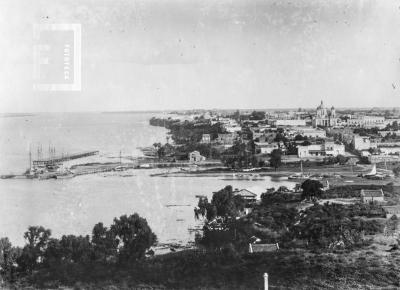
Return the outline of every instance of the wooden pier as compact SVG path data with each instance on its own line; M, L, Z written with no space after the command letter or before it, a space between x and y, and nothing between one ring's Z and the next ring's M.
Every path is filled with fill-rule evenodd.
M32 161L32 164L34 167L39 166L43 166L55 164L60 163L71 160L90 156L96 155L100 152L98 151L85 151L87 152L82 152L71 154L67 154L59 156L55 156L53 157L35 160Z

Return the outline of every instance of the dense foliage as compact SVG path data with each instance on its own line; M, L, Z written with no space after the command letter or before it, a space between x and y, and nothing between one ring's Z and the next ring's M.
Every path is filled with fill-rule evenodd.
M26 244L22 249L13 247L7 238L0 239L0 274L2 278L8 281L14 281L17 276L22 277L26 276L30 277L39 271L41 274L52 275L61 273L67 269L72 267L83 270L98 263L103 264L110 264L127 265L143 259L147 250L156 243L156 236L151 230L146 221L136 213L130 216L124 215L119 218L115 218L113 223L110 228L104 227L102 223L96 224L93 229L92 238L87 236L64 235L59 239L51 237L51 231L40 226L30 226L24 236Z

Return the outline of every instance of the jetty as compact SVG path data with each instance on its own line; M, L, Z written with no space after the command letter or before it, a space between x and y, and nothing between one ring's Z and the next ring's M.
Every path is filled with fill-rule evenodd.
M46 158L42 158L35 160L32 161L32 165L35 167L41 167L54 164L60 163L71 160L86 157L95 155L99 154L99 151L84 151L86 152L81 152L70 154L63 154L59 156L54 156Z

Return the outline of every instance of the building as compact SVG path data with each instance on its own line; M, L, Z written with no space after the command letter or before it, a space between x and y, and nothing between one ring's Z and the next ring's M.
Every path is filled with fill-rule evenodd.
M211 135L209 134L203 134L202 136L201 143L210 143L211 141Z
M372 128L374 127L383 128L386 126L385 119L384 117L378 116L360 116L355 118L351 118L347 120L347 126L354 127Z
M252 203L256 202L257 194L254 193L246 189L240 189L242 190L236 189L233 192L234 196L240 196L248 203Z
M323 101L321 101L321 104L317 107L316 114L316 115L313 120L313 126L316 127L320 126L325 127L332 127L337 126L337 120L335 108L332 106L330 110L324 107Z
M206 158L199 153L199 151L194 151L189 153L189 162L191 163L195 163L203 161L205 161Z
M393 216L394 215L398 218L400 218L400 206L398 205L395 205L391 206L383 206L383 207L387 213L386 218L389 218Z
M370 138L366 136L353 135L352 145L355 150L368 150L371 148L377 148L377 144L375 142L371 142Z
M400 157L397 155L392 155L376 154L372 154L368 156L368 160L371 164L387 162L400 162Z
M258 151L262 154L271 154L273 150L278 149L279 149L279 147L278 143L274 142L275 143L269 143L255 142L256 150L256 151L260 150Z
M345 153L345 146L342 144L338 144L332 141L328 141L323 144L314 144L303 146L301 145L297 146L298 152L298 157L300 158L321 157L335 157L339 155L344 155Z
M284 127L291 126L306 126L306 120L300 119L279 119L277 120L271 120L271 125L278 127L281 126L286 126Z
M326 138L326 131L322 129L318 129L310 127L296 127L298 128L294 128L293 132L294 132L296 136L298 134L308 138L318 138L322 139Z
M398 131L378 131L378 132L382 137L386 137L388 135L400 136L400 130L396 130Z
M279 250L279 245L278 243L274 244L254 244L250 243L249 246L249 253L253 253L264 252L274 252Z
M389 155L397 154L398 156L400 153L400 146L379 146L379 149L382 154Z
M237 134L235 133L221 133L219 134L218 135L217 142L224 145L233 145L234 142L237 138Z
M383 191L382 189L376 190L368 190L362 189L360 193L361 201L361 202L365 203L374 202L385 202L384 197Z

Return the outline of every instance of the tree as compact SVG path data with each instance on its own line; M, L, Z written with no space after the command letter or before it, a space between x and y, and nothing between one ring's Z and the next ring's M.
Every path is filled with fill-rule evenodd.
M296 141L303 141L307 140L307 136L302 136L304 135L297 134L294 139Z
M43 260L45 251L47 247L51 233L51 231L41 226L30 226L27 232L25 232L24 237L28 243L24 247L21 255L18 259L18 264L23 271L31 272L37 265L39 263Z
M349 159L349 158L343 155L340 155L340 154L336 157L336 161L341 165L344 165Z
M117 246L118 244L112 232L102 225L104 224L100 222L93 227L92 234L92 242L95 260L107 261L108 258L116 257L117 251Z
M241 196L235 196L232 189L232 186L229 185L224 188L214 193L210 204L207 199L200 199L198 206L198 213L206 217L208 221L211 221L217 217L220 217L226 220L237 217L244 207L245 203Z
M117 244L119 261L123 263L125 262L134 261L144 258L146 250L157 243L157 237L152 231L145 218L140 217L136 212L132 215L128 216L124 215L119 218L115 218L113 224L111 225L111 229L116 239Z
M62 259L70 263L79 263L84 264L89 262L92 258L92 246L88 235L86 236L63 235L60 241L60 248L62 255Z
M16 267L16 263L17 259L21 253L21 249L19 248L12 247L12 245L8 238L7 237L5 238L1 238L0 241L0 279L2 278L9 281L13 281L15 277Z
M303 190L302 194L302 198L306 198L308 199L312 198L313 199L318 197L321 196L322 192L323 185L319 181L315 180L307 179L301 185L302 190Z
M280 166L282 162L282 153L280 149L274 149L271 153L270 159L269 161L271 166L275 168L275 172L279 166L280 168Z

